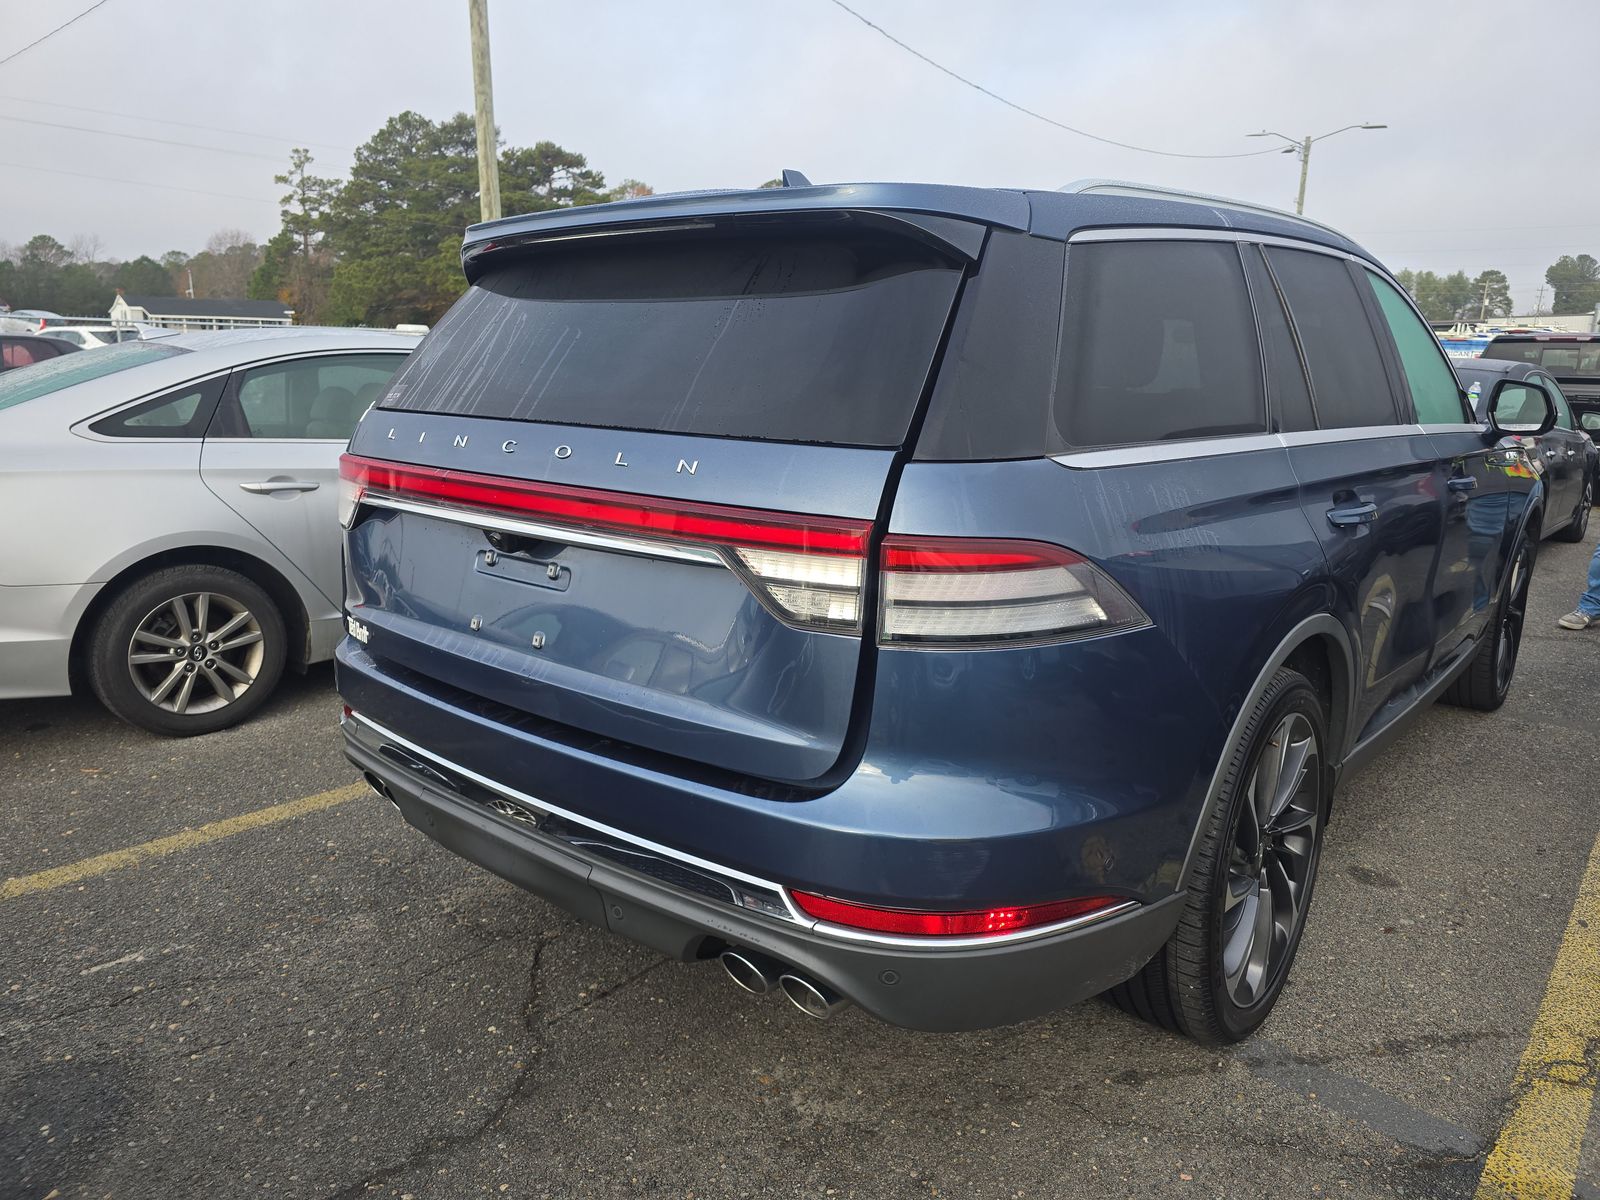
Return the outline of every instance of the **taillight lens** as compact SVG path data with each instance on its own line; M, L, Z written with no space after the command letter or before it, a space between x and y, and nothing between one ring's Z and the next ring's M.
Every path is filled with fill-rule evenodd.
M337 500L337 516L340 526L346 529L350 528L364 492L363 475L353 457L346 454L341 456Z
M791 891L795 904L808 915L834 924L881 933L910 936L945 937L994 935L1054 924L1116 908L1128 903L1125 898L1105 896L1082 897L1036 904L951 912L934 912L885 908L854 903L805 892Z
M895 536L885 538L881 558L880 641L886 645L963 648L987 645L1054 642L1121 631L1149 624L1149 618L1108 576L1079 555L1057 546L1033 541Z
M862 626L862 598L870 520L778 513L383 462L347 454L341 460L341 518L346 526L363 498L410 498L461 508L496 511L550 525L713 548L785 621L801 627L858 634Z

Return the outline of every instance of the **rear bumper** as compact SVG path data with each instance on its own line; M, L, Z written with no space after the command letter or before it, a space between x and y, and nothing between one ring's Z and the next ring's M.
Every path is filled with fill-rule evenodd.
M828 985L867 1011L891 1024L927 1031L955 1031L1004 1025L1042 1015L1102 991L1134 974L1170 936L1178 920L1181 894L1057 932L977 946L891 945L851 939L818 930L810 924L768 916L699 895L581 849L522 820L500 814L456 788L464 781L447 779L448 764L435 758L441 783L430 783L414 755L406 767L379 727L358 720L345 722L346 755L358 768L380 780L407 821L446 848L592 923L682 961L705 957L729 945L759 950Z

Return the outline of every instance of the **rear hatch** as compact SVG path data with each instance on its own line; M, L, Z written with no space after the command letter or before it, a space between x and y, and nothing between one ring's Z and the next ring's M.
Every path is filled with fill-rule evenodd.
M966 263L962 254L904 221L839 212L735 222L703 220L642 234L527 245L475 263L476 283L416 351L357 431L344 467L350 512L350 610L374 658L519 713L706 765L783 782L815 780L835 764L850 733L869 629L868 546L932 371Z

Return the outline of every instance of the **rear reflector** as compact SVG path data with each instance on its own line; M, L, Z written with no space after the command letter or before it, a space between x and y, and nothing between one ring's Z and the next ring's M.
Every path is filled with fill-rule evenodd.
M887 645L960 648L1017 643L1042 643L1122 631L1149 624L1149 618L1107 575L1079 555L1057 546L1033 541L890 536L883 544L880 640Z
M866 520L777 513L391 463L345 454L341 459L340 521L348 528L362 501L388 498L416 500L462 509L498 512L548 525L656 541L712 547L785 620L798 626L848 633L860 633L867 546L873 523Z
M881 933L912 936L943 937L995 935L1059 923L1123 905L1126 898L1102 896L1068 899L1032 905L952 912L932 912L892 909L857 904L799 891L790 892L796 904L805 914L834 924Z

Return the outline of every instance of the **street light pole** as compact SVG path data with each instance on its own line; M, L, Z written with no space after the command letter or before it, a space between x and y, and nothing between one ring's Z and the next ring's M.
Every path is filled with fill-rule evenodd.
M482 221L496 220L501 216L496 137L493 113L492 83L487 12L487 0L469 0L471 52L473 71L478 169L480 189L480 212Z
M1277 132L1265 130L1246 135L1252 137L1270 136L1279 138L1289 144L1283 153L1294 153L1299 156L1301 169L1295 212L1299 215L1303 215L1310 156L1313 143L1352 129L1374 130L1387 128L1387 124L1362 123L1344 127L1316 137L1307 136L1302 139L1295 139Z

